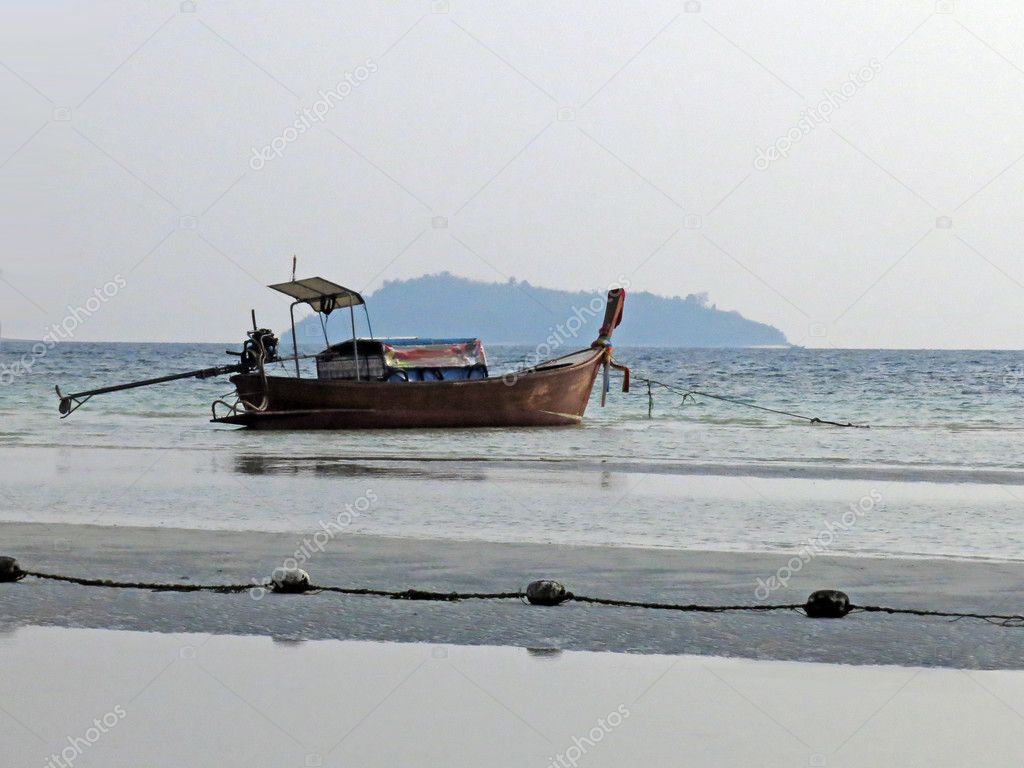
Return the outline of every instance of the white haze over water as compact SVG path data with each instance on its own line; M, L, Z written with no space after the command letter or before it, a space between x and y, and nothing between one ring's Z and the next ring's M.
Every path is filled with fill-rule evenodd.
M234 338L254 306L267 325L282 327L287 307L263 285L288 278L292 253L300 256L300 274L319 274L370 292L384 280L444 270L482 280L518 279L558 288L596 288L626 273L636 289L671 295L706 291L718 306L776 325L796 344L820 347L1019 348L1024 272L1017 255L1024 220L1019 201L1024 175L1024 60L1019 55L1024 8L1012 2L790 3L650 1L639 5L528 2L500 5L469 0L331 4L251 2L59 2L7 2L0 9L0 320L5 337L38 338L115 277L123 274L127 286L76 330L77 340L206 340ZM770 147L779 155L769 163L757 161ZM269 145L273 160L252 163Z

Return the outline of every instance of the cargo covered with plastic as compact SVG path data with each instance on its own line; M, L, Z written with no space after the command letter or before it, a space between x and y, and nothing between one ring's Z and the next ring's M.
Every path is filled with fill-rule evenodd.
M486 359L482 342L475 338L387 338L383 339L359 339L356 346L351 340L334 346L317 356L318 377L322 379L357 379L395 381L415 381L481 379L487 377Z

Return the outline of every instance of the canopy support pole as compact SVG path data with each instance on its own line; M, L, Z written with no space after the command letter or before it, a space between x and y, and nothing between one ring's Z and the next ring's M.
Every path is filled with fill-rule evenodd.
M369 335L371 340L375 338L372 330L372 326L369 315L367 306L364 301L363 305L368 327Z
M356 371L356 380L361 381L358 350L354 317L354 306L350 305L350 317L352 333L353 349Z
M297 338L294 314L294 309L297 304L302 302L297 301L292 304L290 308L291 326L293 341L293 349L295 364L296 377L301 379L297 342Z
M323 314L324 313L319 313L319 318L326 346L329 349L331 345L329 339L326 327L326 320L330 317Z

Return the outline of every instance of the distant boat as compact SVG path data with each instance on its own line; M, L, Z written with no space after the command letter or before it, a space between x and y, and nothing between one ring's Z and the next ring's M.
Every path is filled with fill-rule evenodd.
M611 360L611 335L622 319L625 291L620 288L609 290L604 320L597 339L588 347L503 376L490 376L482 343L476 338L417 339L413 338L374 338L359 338L355 332L355 307L362 306L370 323L365 301L359 293L319 277L268 286L294 299L291 306L293 355L278 357L278 340L271 330L255 328L249 332L239 363L67 395L57 389L62 417L68 415L95 395L184 378L202 378L230 374L236 389L234 401L217 400L212 406L214 423L237 425L255 429L318 429L524 427L575 425L582 421L597 375L604 368L603 392L607 390L608 368L615 367L628 372ZM305 303L322 317L326 348L315 356L316 378L303 376L295 333L294 309ZM334 310L349 309L353 337L333 345L327 337L325 320ZM268 364L294 362L294 375L268 374Z

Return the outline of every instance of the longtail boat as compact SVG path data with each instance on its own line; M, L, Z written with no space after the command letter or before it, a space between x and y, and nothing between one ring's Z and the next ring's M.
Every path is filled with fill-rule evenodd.
M187 378L206 378L230 374L235 393L233 400L219 399L212 404L212 422L256 429L334 429L553 426L580 424L586 410L596 378L603 368L602 405L608 388L609 367L624 371L623 390L628 391L629 371L612 360L611 335L622 319L625 291L619 288L610 289L598 337L589 347L504 375L490 376L482 343L476 338L374 338L365 299L357 292L317 276L268 286L294 299L290 307L293 355L279 357L279 342L272 330L256 327L255 317L237 364L208 368L70 394L57 391L61 416L65 418L96 395ZM294 309L305 304L321 316L327 348L314 355L300 355ZM331 345L325 321L334 311L349 309L352 337L346 341ZM369 338L356 336L355 309L361 306L366 313ZM300 361L315 359L316 376L304 375ZM294 371L268 372L271 363Z

